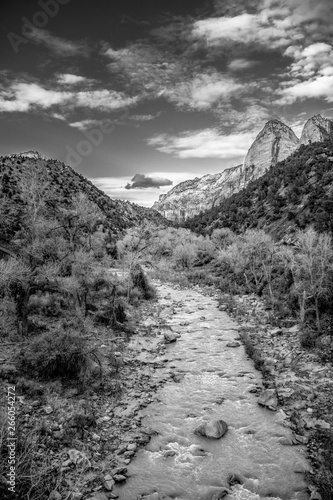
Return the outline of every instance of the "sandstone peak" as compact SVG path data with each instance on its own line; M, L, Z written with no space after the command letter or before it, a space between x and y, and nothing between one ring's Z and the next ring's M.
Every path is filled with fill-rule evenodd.
M258 174L257 176L261 175L272 165L273 165L289 156L291 153L295 151L299 144L299 140L291 128L276 118L267 122L256 138L254 142L249 150L244 162L244 166L254 165Z
M309 119L306 123L303 129L301 137L300 143L305 145L314 142L320 142L324 141L328 139L333 139L333 121L318 114Z

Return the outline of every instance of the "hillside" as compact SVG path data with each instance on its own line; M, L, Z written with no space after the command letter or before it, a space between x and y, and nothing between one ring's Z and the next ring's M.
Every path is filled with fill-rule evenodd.
M120 231L147 220L157 223L167 224L165 219L155 211L126 201L112 199L82 175L63 163L56 160L43 158L39 153L32 151L0 157L0 194L1 191L12 199L16 196L18 207L20 202L20 195L18 182L25 168L35 165L40 167L44 170L45 180L48 184L47 190L50 200L54 200L57 204L65 206L70 204L73 197L79 193L84 193L90 201L94 202L102 211L107 217L110 228L115 235Z
M228 227L237 232L241 232L248 228L262 228L280 237L294 232L295 228L305 228L312 223L317 231L333 231L333 141L329 140L324 142L303 145L289 157L273 166L261 177L249 183L246 188L227 199L218 206L206 211L186 222L186 227L200 233L209 233L215 228Z
M217 206L227 198L240 191L252 181L262 176L270 167L287 158L302 145L329 140L333 137L333 121L317 114L305 123L300 140L296 136L292 129L279 120L275 119L267 122L250 147L243 164L225 170L220 173L205 176L186 181L177 185L165 194L160 196L159 200L153 205L154 209L160 212L163 216L172 221L182 223L187 219L195 216L199 213Z

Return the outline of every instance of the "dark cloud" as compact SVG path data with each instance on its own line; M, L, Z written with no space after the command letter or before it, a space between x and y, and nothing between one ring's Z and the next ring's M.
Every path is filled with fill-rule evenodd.
M155 188L159 188L162 186L169 186L173 184L171 180L163 178L155 177L150 177L143 174L136 174L132 179L131 184L129 183L124 187L127 189L138 189Z

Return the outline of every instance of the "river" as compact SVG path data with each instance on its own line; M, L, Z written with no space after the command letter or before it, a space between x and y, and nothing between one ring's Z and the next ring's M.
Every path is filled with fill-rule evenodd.
M227 484L231 474L239 474L246 480L243 485L234 486L227 498L236 499L280 498L284 500L307 498L302 492L306 489L303 472L310 467L305 457L305 446L286 446L279 443L281 438L291 435L291 430L285 425L282 411L273 412L258 405L255 390L262 388L262 377L248 358L242 345L238 347L227 347L227 343L238 338L238 325L224 312L218 310L216 298L205 294L197 289L185 290L159 283L157 287L161 309L160 318L182 335L177 342L167 345L162 360L164 364L163 372L173 372L176 376L159 389L154 402L142 411L142 424L157 431L158 435L153 437L148 445L138 453L128 468L129 478L125 485L114 489L121 500L136 500L142 495L158 492L160 498L169 498L187 500L209 500ZM219 441L194 435L194 429L201 424L220 418L227 422L229 430Z

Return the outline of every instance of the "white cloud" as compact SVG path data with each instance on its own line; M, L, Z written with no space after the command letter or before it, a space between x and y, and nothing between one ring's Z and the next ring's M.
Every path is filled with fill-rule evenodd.
M287 48L285 52L285 56L290 57L295 61L290 65L289 73L286 79L282 84L281 98L279 103L286 104L292 103L298 99L303 100L309 98L323 98L332 103L333 95L333 46L326 43L318 42L309 45L304 48L297 45L292 45Z
M57 78L57 82L60 84L69 85L74 85L78 83L86 82L87 80L87 78L78 75L70 74L66 73L68 74L59 74Z
M311 0L259 0L252 5L250 11L245 13L246 5L242 4L242 11L233 9L234 14L224 15L200 20L193 23L192 32L194 39L205 42L208 47L215 46L226 48L230 45L242 44L259 46L268 50L282 49L293 43L311 44L318 41L318 36L325 37L331 36L331 24L333 16L333 5L331 0L322 0L318 3Z
M101 111L117 111L134 105L138 102L138 97L131 97L127 96L123 93L107 89L87 90L78 92L46 89L37 83L15 82L6 90L0 91L0 111L15 112L13 111L26 112L32 109L48 109L55 106L61 109L64 108L68 111L77 108L95 109Z
M35 83L31 83L15 82L8 91L0 93L0 111L7 111L11 112L18 111L22 112L29 111L31 108L36 106L45 109L49 108L55 105L64 104L72 97L71 93L53 90L48 90Z
M240 59L236 59L230 62L228 66L229 70L235 72L246 70L254 67L259 64L258 61L249 60L241 58Z
M160 113L155 114L157 115L146 114L148 115L133 115L128 118L133 121L137 121L141 122L154 120L154 119L160 115Z
M39 28L33 27L29 36L29 40L31 40L37 44L43 45L58 55L64 57L81 55L79 56L87 56L90 52L88 47L86 43L81 41L71 41L52 35L49 31Z
M189 62L183 56L175 57L163 52L156 48L138 42L126 48L116 50L109 48L103 52L112 61L108 66L111 72L116 74L125 75L127 80L131 82L134 88L144 97L154 98L163 97L180 107L189 107L195 109L207 109L211 107L218 101L228 99L235 93L246 89L247 85L242 85L231 78L214 70L194 71Z
M215 158L230 159L240 157L244 158L253 139L253 134L246 132L237 134L223 135L216 129L205 129L195 132L189 132L175 136L164 134L158 135L148 140L148 144L154 147L161 152L174 155L180 158Z
M328 102L333 102L333 74L327 76L318 76L312 80L299 82L290 85L282 91L282 98L280 102L283 104L290 104L298 99L303 100L309 98L324 98Z
M286 38L286 27L280 24L273 18L266 13L259 12L255 14L244 13L233 17L219 17L196 21L193 26L192 34L195 38L204 39L210 46L220 45L228 41L233 43L254 44L259 44L268 48L275 48L288 45L288 41Z
M70 123L69 122L69 126L73 128L76 128L80 130L87 130L97 126L98 127L102 125L104 120L87 119L79 121Z
M175 86L164 91L164 95L169 99L181 107L188 106L194 109L210 109L217 101L227 101L235 94L239 95L241 91L244 92L249 86L236 82L234 79L224 76L217 72L203 73L189 80L183 81Z
M58 113L53 113L52 116L56 119L58 119L62 121L66 121L66 118L62 115Z
M128 97L123 93L105 89L100 90L83 91L75 93L74 103L75 101L75 106L88 108L92 109L111 110L116 110L136 104L138 101L138 97Z

